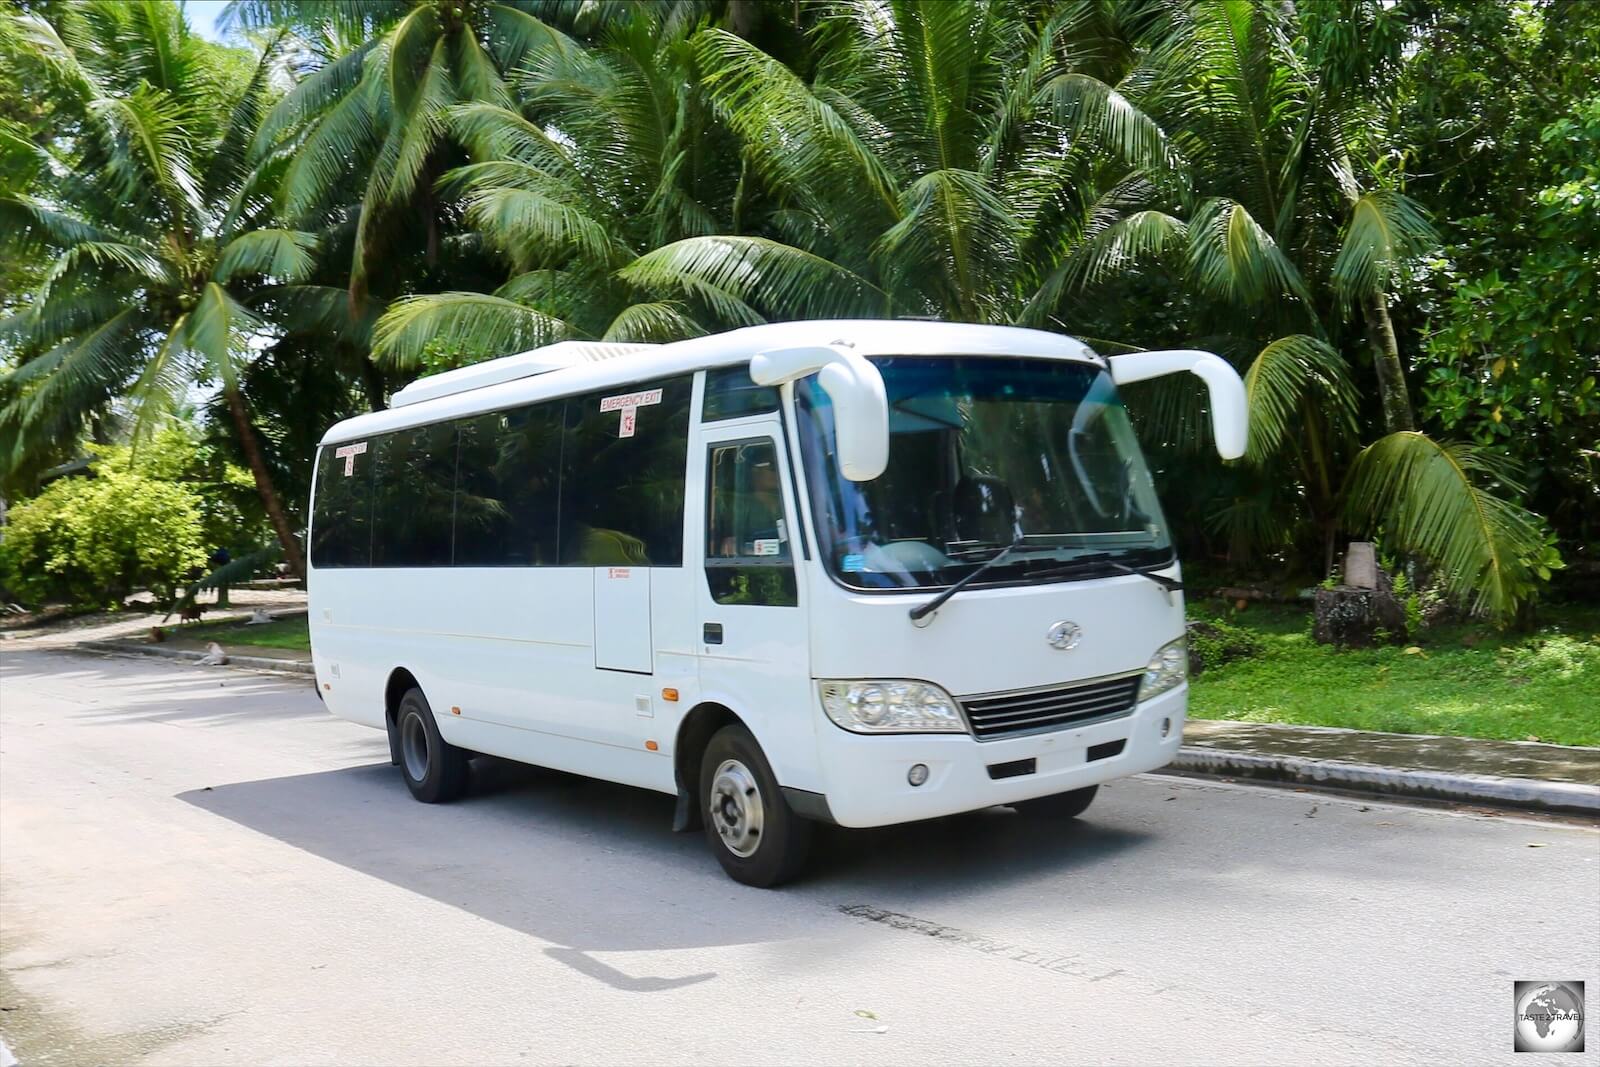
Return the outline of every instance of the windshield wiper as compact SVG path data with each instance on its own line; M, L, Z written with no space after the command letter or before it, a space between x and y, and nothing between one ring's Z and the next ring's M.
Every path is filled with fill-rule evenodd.
M1102 565L1123 573L1139 575L1156 583L1169 593L1184 591L1184 584L1180 581L1155 572L1151 570L1143 569L1112 561L1107 561Z
M1079 556L1058 566L1032 572L1028 577L1039 579L1050 579L1088 571L1107 570L1144 577L1156 583L1169 593L1183 591L1184 583L1148 569L1136 567L1116 561L1109 552L1098 552Z
M1013 540L994 555L928 602L910 609L909 616L913 623L917 623L934 612L955 595L980 576L1006 559L1015 551L1023 547L1024 536L1019 533Z

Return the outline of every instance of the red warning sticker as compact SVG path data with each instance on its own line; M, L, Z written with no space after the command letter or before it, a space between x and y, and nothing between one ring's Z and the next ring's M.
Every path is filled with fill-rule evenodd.
M662 389L656 389L616 395L602 398L600 404L600 412L620 411L619 433L619 438L629 438L635 435L637 420L637 412L640 407L660 404L662 400Z
M367 442L362 441L337 447L334 451L335 458L344 460L343 475L347 477L352 476L355 457L367 451Z

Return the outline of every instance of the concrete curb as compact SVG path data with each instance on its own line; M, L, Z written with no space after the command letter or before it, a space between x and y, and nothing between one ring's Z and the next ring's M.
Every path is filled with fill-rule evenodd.
M198 661L208 654L198 650L175 649L141 643L105 640L80 642L74 647L79 650L151 656L179 660ZM308 662L251 656L236 656L230 654L226 666L309 675L314 675L313 663Z
M1250 753L1205 747L1183 746L1168 771L1350 789L1381 794L1483 804L1600 817L1600 787L1576 783L1434 771L1291 756Z

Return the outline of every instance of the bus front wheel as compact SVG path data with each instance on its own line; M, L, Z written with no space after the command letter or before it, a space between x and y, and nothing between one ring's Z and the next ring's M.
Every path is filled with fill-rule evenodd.
M425 697L420 689L412 688L403 695L396 711L396 731L399 741L401 771L409 790L417 800L427 803L440 803L456 799L465 792L469 773L467 753L443 740Z
M795 814L784 798L771 769L753 735L743 725L731 724L718 731L709 741L701 763L700 792L706 837L727 875L744 884L763 888L775 886L793 878L802 869L809 849L812 827L809 821Z

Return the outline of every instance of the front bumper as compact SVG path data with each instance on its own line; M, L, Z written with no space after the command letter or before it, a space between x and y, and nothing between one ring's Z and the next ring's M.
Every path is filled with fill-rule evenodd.
M870 827L927 819L1066 792L1160 767L1174 759L1182 740L1188 687L1187 683L1136 706L1130 715L1110 721L1034 735L980 742L969 735L910 734L898 735L863 735L851 733L824 721L819 727L818 743L827 806L837 824L849 827ZM995 779L990 776L990 766L1035 760L1033 773ZM910 767L926 763L930 773L924 785L912 787L906 778ZM1126 743L1117 754L1090 760L1089 749L1121 740ZM1169 720L1166 736L1162 735L1163 720Z

